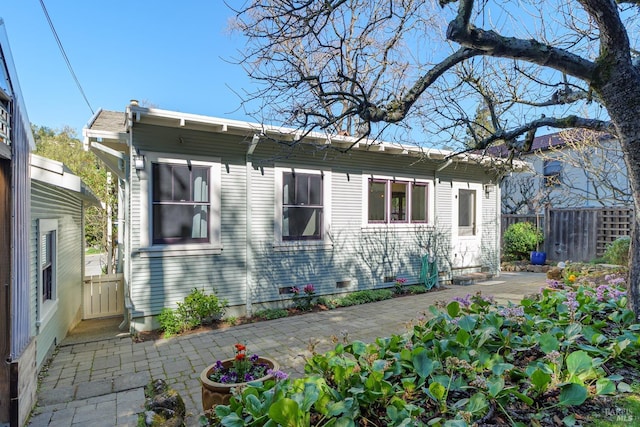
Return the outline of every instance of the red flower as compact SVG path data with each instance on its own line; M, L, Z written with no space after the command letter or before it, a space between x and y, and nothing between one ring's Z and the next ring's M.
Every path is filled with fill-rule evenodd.
M240 344L235 344L235 347L237 352L241 352L246 350L246 347L244 345Z
M245 358L245 354L243 353L238 353L237 355L236 353L235 359L239 361L246 359Z

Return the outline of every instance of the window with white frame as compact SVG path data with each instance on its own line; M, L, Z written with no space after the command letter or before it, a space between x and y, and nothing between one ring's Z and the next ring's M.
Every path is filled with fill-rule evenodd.
M282 240L321 240L323 236L323 193L322 184L323 176L319 174L284 172L282 178Z
M331 175L330 171L323 171L307 169L276 167L275 174L276 196L275 228L276 240L286 244L298 242L305 245L324 244L327 239L330 219L330 201Z
M460 189L458 195L458 236L476 236L476 190Z
M213 250L218 254L220 250L220 191L221 169L220 160L216 158L181 158L176 156L149 152L144 154L147 160L144 173L139 174L141 194L141 212L148 212L148 216L141 216L140 239L141 250L149 256L161 256L158 252L177 250L182 252L192 250L200 252L204 250Z
M427 223L429 219L428 212L429 191L427 182L420 182L408 180L377 178L368 178L368 193L367 222L373 224L378 223L382 224L389 223Z
M209 166L188 164L153 163L152 168L153 173L152 222L152 244L197 243L210 243L209 226L211 221L210 178Z
M38 248L37 252L38 262L38 272L37 325L39 327L47 322L56 310L57 304L57 257L58 235L58 221L55 219L40 219L38 222Z

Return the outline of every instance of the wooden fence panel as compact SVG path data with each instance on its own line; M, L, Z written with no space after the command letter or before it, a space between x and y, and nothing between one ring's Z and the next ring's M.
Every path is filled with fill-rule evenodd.
M545 234L544 250L547 254L547 260L562 261L566 260L587 262L603 255L607 245L620 237L629 236L633 217L633 210L629 208L594 208L572 209L549 209L537 219ZM502 215L501 228L502 235L507 227L514 223L527 221L536 224L536 215L508 215Z

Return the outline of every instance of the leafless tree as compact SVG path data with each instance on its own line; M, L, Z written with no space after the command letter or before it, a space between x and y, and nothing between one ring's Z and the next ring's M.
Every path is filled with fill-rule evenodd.
M423 126L426 137L438 144L450 142L437 139L439 135L465 138L464 116L458 117L459 107L473 115L479 98L466 98L470 88L454 72L467 65L501 101L495 106L514 105L502 116L499 107L491 110L493 133L477 141L476 148L481 149L504 140L512 150L528 150L538 129L548 127L561 129L582 128L612 133L620 142L629 174L636 212L640 212L640 100L640 64L638 60L639 4L638 0L524 0L517 2L498 0L444 0L434 1L400 0L252 0L239 9L235 24L248 38L247 50L240 61L262 86L253 96L260 96L286 123L300 128L333 132L344 130L345 123L351 123L351 132L361 136L375 136L387 126L401 123L408 127ZM640 217L636 216L630 265L630 305L640 314ZM514 75L527 79L527 91L513 90Z

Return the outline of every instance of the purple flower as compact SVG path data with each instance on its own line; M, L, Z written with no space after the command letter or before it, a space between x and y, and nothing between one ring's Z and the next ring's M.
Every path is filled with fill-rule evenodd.
M219 382L222 383L227 383L231 382L230 380L230 376L228 375L224 375L220 377Z
M257 362L259 358L260 357L256 354L253 354L253 355L249 357L250 362Z
M552 289L561 289L564 287L563 283L557 280L549 279L547 279L546 282L548 287Z
M315 289L313 284L307 284L303 289L304 293L308 294L312 294L315 293Z
M217 361L216 361L215 365L215 369L218 370L223 369L223 365L221 361L219 360Z
M268 371L267 369L267 374L272 375L273 375L276 380L285 380L288 378L288 374L280 370L276 370L270 369Z
M246 382L253 381L255 379L250 373L246 373L244 377L244 381Z
M459 302L460 304L461 305L466 308L470 307L471 303L471 295L467 293L466 297L454 297L453 300Z
M569 309L573 312L579 307L579 303L576 299L576 292L567 292L566 295L566 304Z
M293 288L292 286L290 292L296 295L298 295L300 292L299 288L294 286Z

